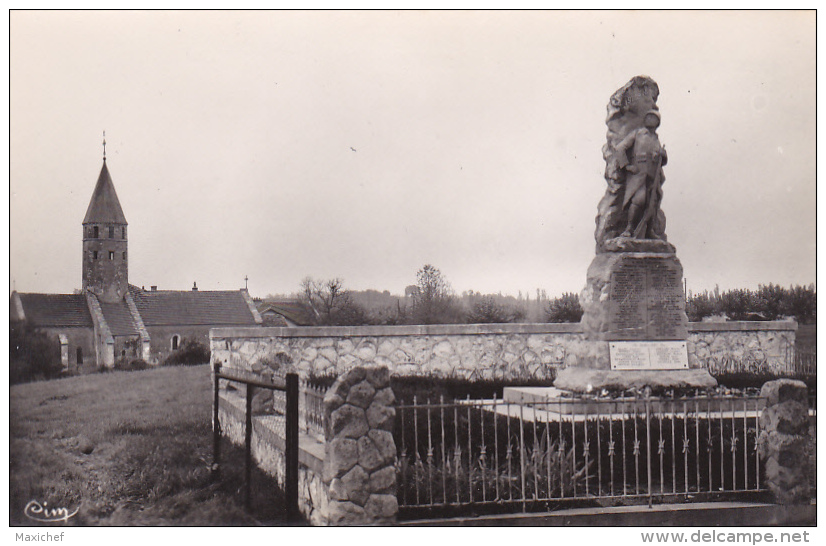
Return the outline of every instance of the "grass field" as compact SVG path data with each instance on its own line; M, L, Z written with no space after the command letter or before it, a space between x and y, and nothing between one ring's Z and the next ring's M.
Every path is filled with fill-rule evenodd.
M222 479L213 481L209 468L212 461L211 385L208 365L189 367L168 367L135 372L112 372L13 386L10 390L10 525L34 525L24 514L25 505L33 500L50 508L78 509L77 515L67 521L69 525L238 525L283 524L283 498L273 479L254 468L253 473L253 507L248 514L243 507L243 449L222 441Z

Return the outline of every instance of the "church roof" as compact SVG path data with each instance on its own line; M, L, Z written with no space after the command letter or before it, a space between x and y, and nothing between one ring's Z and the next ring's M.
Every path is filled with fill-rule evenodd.
M238 291L147 291L130 285L130 291L136 306L146 327L158 326L189 325L238 326L258 326L242 292Z
M35 326L46 327L93 327L92 318L88 309L86 299L83 294L56 294L18 293L26 320Z
M105 161L105 159L84 219L82 224L97 223L104 223L127 224L123 211L120 204Z
M125 302L121 301L116 303L107 303L100 301L100 306L107 324L113 336L138 335L139 333L134 323L130 312Z

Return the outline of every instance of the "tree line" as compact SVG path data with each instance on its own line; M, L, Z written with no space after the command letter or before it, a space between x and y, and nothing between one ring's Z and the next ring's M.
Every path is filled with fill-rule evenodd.
M308 277L302 281L297 297L309 312L312 322L317 325L376 325L490 323L518 322L532 320L547 299L543 291L537 291L537 299L533 301L529 298L506 296L499 294L483 295L479 292L469 291L456 295L446 277L434 266L427 264L416 273L416 284L406 287L405 296L393 296L388 291L380 292L374 290L358 291L347 290L342 279L338 278L319 280Z
M298 298L309 311L314 325L384 325L539 322L579 322L583 313L577 293L567 292L558 297L549 298L544 290L537 290L535 298L521 293L517 297L466 291L457 295L446 278L437 267L427 264L416 273L416 284L406 287L405 296L393 296L387 291L353 291L346 289L342 279L317 280L307 276L302 282ZM803 324L816 322L816 292L814 285L785 288L774 284L762 285L755 291L740 289L689 294L686 300L686 311L690 321L702 321L705 317L720 316L732 320L774 320L786 317L793 318Z
M794 319L801 324L816 323L816 290L814 284L806 286L795 285L787 288L772 283L765 285L759 285L756 291L745 289L734 289L722 292L717 287L713 292L706 291L696 294L689 293L686 305L686 312L690 321L700 321L707 317L724 316L730 320L775 320L788 317Z

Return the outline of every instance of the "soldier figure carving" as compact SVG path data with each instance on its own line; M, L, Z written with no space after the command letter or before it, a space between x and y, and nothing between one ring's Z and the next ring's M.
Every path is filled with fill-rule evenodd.
M612 95L607 108L608 112L606 123L608 130L603 156L606 162L605 179L607 185L605 193L598 206L595 236L598 253L639 251L663 253L674 253L675 249L667 240L665 233L666 219L660 207L662 200L662 186L665 179L662 168L667 162L666 150L661 145L656 131L660 124L660 114L656 103L659 93L658 85L648 76L636 76Z
M626 228L620 236L641 239L660 239L655 231L649 228L659 209L662 193L662 180L661 169L667 162L667 155L664 147L660 145L656 130L660 123L660 115L655 109L645 114L642 128L632 132L616 146L617 168L623 168L629 173L625 182L623 205L627 218Z

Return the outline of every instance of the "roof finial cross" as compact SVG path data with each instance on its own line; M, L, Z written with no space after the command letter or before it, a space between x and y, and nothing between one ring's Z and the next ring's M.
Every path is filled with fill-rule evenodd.
M103 132L103 160L105 163L106 159L106 146L105 133L105 129Z
M245 281L245 290L248 290L248 284L247 286L248 276L245 275L244 279Z

